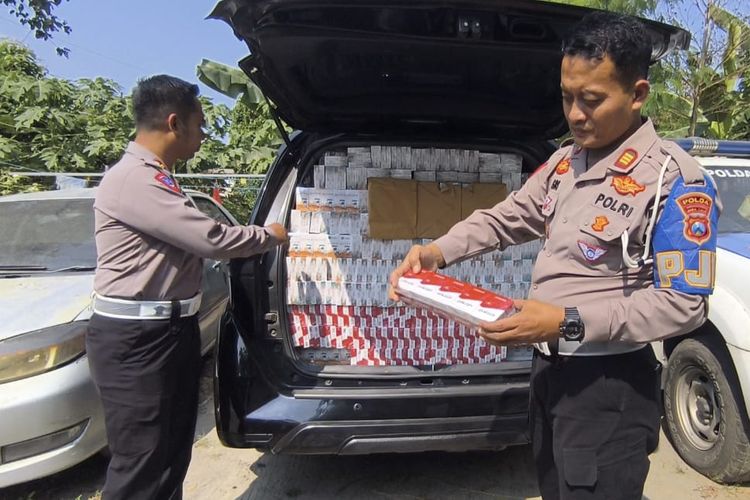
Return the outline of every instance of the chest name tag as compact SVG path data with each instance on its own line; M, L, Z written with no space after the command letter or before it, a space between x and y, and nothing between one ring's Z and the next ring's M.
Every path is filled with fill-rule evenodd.
M609 196L603 193L599 193L596 198L593 205L598 208L604 208L629 219L633 213L635 207L615 197Z

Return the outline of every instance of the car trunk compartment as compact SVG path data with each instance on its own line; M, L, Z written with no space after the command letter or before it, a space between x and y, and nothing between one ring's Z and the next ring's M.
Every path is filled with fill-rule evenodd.
M439 371L443 374L460 374L463 366L475 373L481 364L488 371L528 372L531 347L498 347L487 344L470 328L426 310L393 303L387 299L388 276L404 257L413 244L427 244L432 238L375 239L370 237L368 181L391 179L408 180L449 189L466 189L470 182L507 193L520 188L527 175L522 170L523 159L520 154L465 148L434 148L418 146L374 144L370 146L330 146L306 165L298 165L301 174L289 200L288 225L291 241L284 259L280 260L279 305L286 310L279 317L289 352L303 369L324 374L399 375ZM504 252L489 252L447 268L441 272L510 297L526 298L530 284L532 267L540 244L538 240L509 248ZM465 216L458 210L456 222ZM471 191L466 197L473 200Z

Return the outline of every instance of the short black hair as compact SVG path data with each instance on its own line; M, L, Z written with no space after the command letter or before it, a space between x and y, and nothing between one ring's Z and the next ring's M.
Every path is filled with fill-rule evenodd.
M154 130L158 128L171 113L175 113L184 118L198 108L199 87L176 77L165 75L156 75L138 80L132 96L134 117L136 129Z
M563 42L562 53L566 56L579 56L588 59L602 59L608 55L613 62L621 83L626 86L630 86L638 80L648 78L648 69L651 61L652 49L652 43L651 38L644 24L637 18L621 14L600 11L587 14L572 29Z

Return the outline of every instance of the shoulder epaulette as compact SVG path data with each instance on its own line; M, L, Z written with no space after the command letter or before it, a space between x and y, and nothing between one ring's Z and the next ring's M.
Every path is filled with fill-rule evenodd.
M695 158L691 156L678 145L671 141L663 141L661 148L664 153L670 155L677 165L684 180L685 184L703 183L704 179L704 175L700 169L700 165Z

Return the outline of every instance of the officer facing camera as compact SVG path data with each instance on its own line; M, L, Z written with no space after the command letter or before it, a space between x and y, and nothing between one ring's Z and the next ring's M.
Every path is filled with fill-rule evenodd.
M544 499L641 499L649 467L648 456L658 445L660 413L659 366L649 342L690 332L705 322L707 298L712 291L719 202L714 184L694 159L673 143L659 138L651 121L640 114L649 93L648 70L652 49L648 32L637 18L600 12L587 15L564 40L560 82L564 112L575 143L557 150L522 187L492 209L478 210L428 246L415 246L391 276L391 298L397 301L396 282L407 270L434 270L478 254L541 238L545 241L536 261L529 299L516 301L517 315L481 325L480 335L495 346L536 343L531 378L530 430L540 490Z
M182 485L190 460L197 414L200 367L200 339L197 315L201 301L202 258L227 259L262 253L288 240L286 231L279 223L266 226L226 226L203 214L182 191L172 172L176 161L190 159L198 150L204 138L204 118L196 86L165 74L140 80L132 94L137 137L128 146L121 160L106 172L97 191L94 207L97 254L93 308L86 344L92 376L102 399L111 458L102 495L102 499L182 499Z

